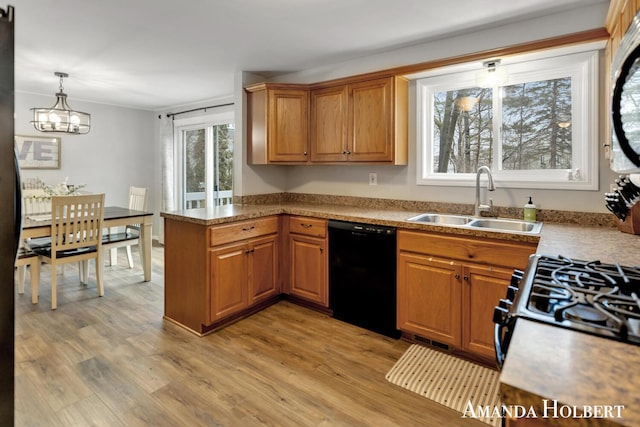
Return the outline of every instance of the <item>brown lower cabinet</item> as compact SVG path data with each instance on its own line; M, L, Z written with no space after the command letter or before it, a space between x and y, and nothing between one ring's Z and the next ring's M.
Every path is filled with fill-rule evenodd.
M461 342L461 265L448 260L435 258L431 256L401 251L398 258L398 281L397 294L398 308L397 315L398 329L432 339L445 344L460 346Z
M238 312L267 298L276 296L281 292L278 283L278 254L277 233L268 236L214 248L210 252L210 262L211 298L209 318L211 322L221 319Z
M505 298L507 289L514 269L508 269L476 264L463 264L462 287L462 348L476 355L492 361L495 361L493 312L500 299Z
M216 328L220 325L258 310L279 298L281 291L279 239L280 216L272 216L253 220L241 221L222 225L208 226L165 218L165 317L201 335Z
M326 308L329 304L328 287L328 261L327 238L327 221L308 217L290 216L288 222L289 269L290 268L288 290L289 295Z
M525 268L529 255L536 252L536 243L507 242L489 239L461 237L435 233L400 230L398 234L398 271L397 275L398 327L401 331L444 344L463 351L483 360L492 361L494 357L492 313L500 298L504 298L514 268Z
M199 334L204 334L232 321L251 314L278 300L283 292L299 302L326 311L329 305L327 220L295 215L273 216L209 226L165 217L165 317ZM398 306L397 326L401 331L448 345L485 360L494 360L492 309L505 294L513 269L525 267L529 255L535 252L536 244L417 231L399 230L398 235Z

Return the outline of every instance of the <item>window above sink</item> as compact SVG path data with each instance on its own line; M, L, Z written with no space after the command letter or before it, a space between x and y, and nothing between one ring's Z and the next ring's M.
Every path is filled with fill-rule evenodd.
M595 190L598 184L598 128L598 49L603 47L599 42L507 58L497 66L506 72L507 80L499 86L480 88L476 77L482 70L482 63L463 64L416 75L418 139L418 185L472 186L477 168L484 165L490 167L499 186L503 188L527 188Z

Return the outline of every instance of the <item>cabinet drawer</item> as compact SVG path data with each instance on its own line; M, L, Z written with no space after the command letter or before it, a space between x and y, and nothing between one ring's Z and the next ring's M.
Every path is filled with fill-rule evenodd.
M398 234L398 242L399 250L455 259L511 268L524 268L530 255L536 252L537 245L533 243L517 242L510 242L494 240L459 237L401 230Z
M327 220L313 218L292 216L293 217L289 217L289 232L294 233L318 237L326 237L327 224Z
M268 234L277 233L278 229L278 217L268 217L253 220L237 222L229 224L211 227L209 230L210 236L210 246L216 246Z

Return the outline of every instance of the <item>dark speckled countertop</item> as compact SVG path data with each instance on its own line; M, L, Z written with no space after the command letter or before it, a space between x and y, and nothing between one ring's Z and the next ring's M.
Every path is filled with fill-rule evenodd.
M540 411L545 400L571 406L623 405L620 418L568 418L548 419L552 425L589 426L613 425L640 426L640 347L520 319L516 326L507 357L500 377L503 405L534 406ZM252 205L230 205L207 209L198 209L161 213L161 217L207 225L212 225L278 214L290 214L393 226L403 228L518 241L538 242L538 254L560 255L586 260L600 260L604 262L618 262L623 265L640 265L640 236L622 233L615 228L573 225L544 222L541 234L537 236L415 223L406 219L425 211L397 210L366 206L361 207L326 204L300 203L276 203Z
M411 229L490 238L537 243L541 236L506 232L499 232L465 227L447 226L406 221L411 217L425 212L423 211L414 211L338 205L305 203L279 203L277 204L243 205L228 205L210 208L192 209L160 213L162 217L209 226L224 223L280 214L287 214L382 225Z
M558 406L597 407L601 405L602 409L616 405L624 405L620 412L621 418L565 418L547 419L554 425L579 426L606 426L611 425L640 426L640 346L620 342L525 320L518 319L500 379L503 404L536 406L538 415L542 414L545 400L552 401L547 406L558 402ZM537 252L542 254L566 256L584 260L599 260L610 263L618 262L622 265L640 265L640 236L623 233L614 228L582 227L575 225L545 224Z
M464 227L445 226L407 221L411 217L425 212L419 211L325 204L299 203L288 203L261 204L251 205L229 205L207 208L162 212L161 217L205 225L213 225L279 214L288 214L392 226L408 229L442 232L454 234L538 243L538 253L553 255L561 255L587 260L599 259L604 262L617 262L628 265L640 265L640 236L623 233L614 228L544 222L541 235L531 235L508 232L500 232Z

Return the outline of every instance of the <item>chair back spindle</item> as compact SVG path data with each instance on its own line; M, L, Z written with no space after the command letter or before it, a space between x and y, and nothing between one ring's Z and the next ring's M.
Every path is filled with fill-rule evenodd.
M146 211L148 207L148 189L144 188L131 186L129 190L129 209L141 211ZM132 224L126 227L126 231L129 233L133 231L139 233L140 228L140 224Z

